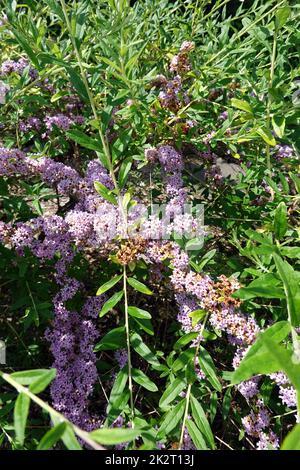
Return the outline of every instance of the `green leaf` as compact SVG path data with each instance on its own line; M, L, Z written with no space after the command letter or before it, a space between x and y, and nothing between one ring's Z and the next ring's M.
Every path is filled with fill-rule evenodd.
M275 253L273 256L276 266L279 275L283 283L286 297L288 311L291 319L292 325L297 326L300 324L300 292L299 279L297 279L296 273L290 264L286 261L282 260L282 258Z
M133 368L132 369L132 377L134 381L146 389L152 392L154 392L158 391L158 389L155 383L148 378L143 372L137 369Z
M99 288L96 294L96 295L100 295L104 293L108 290L110 289L118 282L122 279L122 275L117 275L107 282L100 287Z
M66 427L61 437L61 439L68 450L82 450L82 448L79 443L76 437L72 427L71 424L66 423ZM56 426L60 424L61 422L60 418L58 417L54 414L50 414L53 425Z
M207 450L207 447L205 442L200 431L192 420L188 419L187 421L186 419L186 424L188 432L195 446L198 450Z
M46 387L54 377L56 372L55 369L33 369L35 370L21 371L15 372L10 375L20 384L25 386L33 384L34 389L39 388L43 384L44 380L50 379L49 380ZM41 385L38 384L41 379ZM34 393L40 393L35 391ZM34 386L35 382L37 384ZM44 389L42 388L41 392Z
M37 450L46 450L52 448L62 436L66 428L66 423L62 422L51 429L43 436L37 447Z
M256 132L267 144L271 146L275 146L276 145L276 141L269 129L265 128L258 128L256 131Z
M119 444L125 442L129 442L135 439L141 434L141 430L137 429L123 428L103 428L90 432L89 435L93 440L101 444L106 445L114 445Z
M17 442L21 445L23 445L25 437L25 430L30 404L30 398L24 393L20 393L17 398L14 409L14 427L16 435Z
M174 350L180 350L180 349L188 344L196 338L198 337L199 333L197 332L192 332L185 334L185 335L178 339L174 345Z
M94 186L97 192L106 200L111 203L116 205L117 203L117 202L116 198L112 192L112 191L107 188L101 183L97 181L95 181L94 184Z
M152 320L146 319L139 319L135 317L133 317L134 321L148 334L152 336L154 336L154 332L153 327L151 321Z
M220 392L222 389L222 387L218 379L216 374L216 370L212 359L208 352L201 346L200 345L199 357L198 355L199 363L199 364L201 368L205 374L207 379L216 390Z
M288 377L296 389L300 392L300 364L294 362L293 355L293 351L285 349L284 347L277 344L268 338L264 337L263 341L269 354L273 361L277 363L277 369L275 372L280 370L285 372Z
M286 233L288 227L287 214L287 208L284 202L282 202L284 201L280 202L275 211L274 224L274 229L275 235L278 240L282 239Z
M140 335L135 332L131 336L130 341L131 339L131 344L134 350L149 363L155 366L159 366L160 364L158 360L155 355L143 341Z
M290 15L291 11L291 9L287 5L278 9L276 13L276 24L277 28L281 28L287 21Z
M113 294L104 304L99 314L100 318L102 317L111 310L119 303L123 296L124 292L123 290Z
M13 33L17 41L24 50L34 65L39 69L40 66L36 52L33 50L29 44L28 38L27 38L22 34L20 30L15 30L13 27L11 30Z
M175 399L179 396L179 394L186 386L186 382L180 379L181 378L176 378L176 379L170 382L170 383L164 392L160 399L159 404L160 407L165 407Z
M251 105L246 101L233 98L231 100L231 105L234 107L244 111L250 114L253 114L253 111Z
M109 414L113 408L113 410L119 410L121 404L123 400L123 392L126 386L128 379L128 370L127 366L126 366L121 369L117 375L112 388L107 409L107 414Z
M276 134L279 138L282 138L284 136L285 124L285 118L282 116L273 116L272 118L272 122L273 128Z
M284 440L282 446L281 445L281 450L300 450L300 424L297 424L287 436Z
M102 339L95 347L94 349L95 351L110 350L122 349L126 346L125 333L125 327L123 326L114 329L108 332Z
M88 149L96 151L100 151L102 149L102 145L100 141L94 138L90 137L80 130L74 129L75 130L71 130L66 133L69 138L82 146Z
M260 334L255 342L251 347L241 362L238 368L234 372L231 377L231 383L236 384L249 379L254 375L261 374L266 374L276 372L278 369L278 362L271 357L265 345L264 338L271 340L275 344L284 340L290 332L290 324L286 321L282 321L276 323Z
M239 298L243 300L247 300L255 297L270 298L284 298L284 291L280 285L280 281L275 275L271 273L267 273L262 275L258 278L253 281L245 287L239 289L233 293L233 297Z
M128 175L132 166L132 162L127 160L125 160L121 165L118 177L119 185L121 189L123 188L126 182L127 178Z
M138 318L145 319L149 319L151 318L151 314L148 312L139 308L133 306L129 306L128 309L128 311L129 315Z
M168 412L165 414L158 432L157 438L159 439L165 435L167 435L176 427L183 416L185 408L185 400L183 399L173 408Z
M192 415L194 419L196 424L205 438L207 443L211 449L215 449L215 445L214 438L211 428L204 411L201 405L197 399L192 395L191 396L191 403Z
M30 384L29 389L32 393L37 394L43 391L52 381L55 377L56 375L56 370L54 369L49 369L51 370L47 370L42 374L41 374L39 378Z
M147 295L151 295L153 294L151 290L146 286L142 283L136 279L132 277L128 277L127 280L130 286L134 288L137 291Z
M190 312L188 316L192 319L192 327L194 328L199 322L200 321L207 315L207 313L206 311L201 309L197 309L197 310Z

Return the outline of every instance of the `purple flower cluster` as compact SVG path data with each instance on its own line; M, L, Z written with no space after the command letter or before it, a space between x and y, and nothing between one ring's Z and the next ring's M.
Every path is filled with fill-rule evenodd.
M20 75L22 75L24 71L28 68L30 78L32 79L36 79L38 75L38 74L37 70L29 66L29 62L24 58L20 58L19 60L7 60L2 63L0 69L0 75L3 76L7 76L11 74L12 73L16 73Z
M278 161L279 160L283 158L292 158L294 154L294 152L293 148L287 145L277 145L275 148L276 154L275 152L275 157Z

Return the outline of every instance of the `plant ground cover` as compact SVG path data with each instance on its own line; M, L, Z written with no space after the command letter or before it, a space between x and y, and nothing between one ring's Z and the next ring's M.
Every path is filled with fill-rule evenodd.
M300 272L299 268L300 134L299 6L296 1L156 0L61 1L47 0L1 1L0 29L0 294L0 448L12 450L79 449L300 450Z

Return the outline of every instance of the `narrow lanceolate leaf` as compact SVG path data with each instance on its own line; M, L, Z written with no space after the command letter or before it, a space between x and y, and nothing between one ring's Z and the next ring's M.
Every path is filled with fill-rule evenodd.
M146 389L152 392L154 392L158 391L158 389L155 383L148 378L143 372L137 369L133 368L132 371L132 377L134 381Z
M117 292L110 298L105 302L100 312L100 315L98 316L102 317L117 305L118 303L122 298L124 293L123 290L118 292Z
M231 104L232 106L236 108L244 111L250 114L253 114L253 111L251 105L246 101L233 98L232 97Z
M99 288L96 295L100 295L104 293L108 290L112 288L115 284L121 280L122 276L123 275L119 275L115 276L107 282L101 286Z
M202 347L200 347L198 359L199 359L199 363L201 368L205 374L207 379L216 390L220 392L222 389L222 387L218 378L217 379L216 370L213 361L211 357L207 351Z
M94 349L95 351L106 350L111 350L120 349L126 346L125 331L125 327L122 326L114 329L108 332L95 347Z
M137 429L133 429L127 428L129 429L119 428L105 428L99 429L91 432L89 435L93 440L101 444L106 445L114 445L122 443L131 441L138 437L141 433L141 430Z
M107 413L109 413L112 408L118 410L121 402L122 401L123 393L127 383L128 377L128 372L127 367L124 367L124 368L120 370L114 382L114 384L112 388L107 409Z
M32 393L37 394L42 392L52 381L55 378L56 374L56 370L54 369L49 369L51 370L46 370L39 378L30 384L29 388Z
M20 393L16 401L14 409L14 427L16 435L17 440L20 445L23 445L25 437L25 430L30 404L30 399L25 393Z
M277 207L275 211L274 222L274 229L275 235L278 240L281 240L284 236L286 232L288 227L287 214L287 208L284 202L282 201Z
M265 374L275 372L278 370L278 361L270 356L269 352L266 346L265 339L270 340L276 344L284 340L291 330L289 322L285 321L276 323L259 335L257 339L241 362L238 368L234 372L231 377L231 383L236 384L246 380L257 374Z
M269 145L271 146L275 146L276 145L276 141L269 129L265 128L258 128L256 131L257 134L261 136L264 141Z
M62 436L66 428L66 423L62 422L48 431L42 438L37 448L37 450L46 450L52 448Z
M288 311L289 316L291 320L293 326L298 326L300 322L300 289L299 282L297 278L296 274L293 268L288 262L283 260L278 254L273 254L274 259L278 273L283 283L286 299Z
M67 132L67 136L71 139L75 141L77 143L88 149L97 151L101 150L102 146L101 142L96 139L91 137L87 135L81 131L76 129L77 130L71 130Z
M155 355L150 349L143 341L140 335L136 333L133 333L130 338L131 344L134 350L145 360L149 363L155 366L159 366L160 364L158 360Z
M287 436L283 442L281 449L282 450L300 450L300 424L297 424L293 429Z
M188 333L183 336L178 340L176 342L174 345L174 350L179 350L194 340L200 334L197 332L191 332L189 333Z
M152 291L149 288L139 281L132 277L127 278L129 285L135 289L137 291L143 293L147 295L152 295Z
M192 420L188 419L186 422L187 429L190 436L191 437L194 444L198 450L207 450L207 447L202 435L200 431Z
M62 435L61 439L68 450L82 450L82 448L77 439L73 430L73 429L70 424L67 423L66 426L65 430ZM60 420L57 416L52 414L51 419L52 423L56 426L60 424Z
M156 437L160 438L164 436L164 435L168 435L178 424L181 420L183 416L185 408L185 400L183 399L173 408L168 412L165 415L162 422L158 432L158 436Z
M148 312L144 310L133 306L129 306L128 309L128 311L129 315L138 318L145 319L149 319L151 318L151 314Z
M192 415L194 419L196 424L202 433L205 438L207 443L211 449L215 449L215 444L213 434L210 425L203 409L201 405L195 397L191 395L191 401Z
M95 181L94 184L94 186L96 190L103 198L104 199L111 203L116 205L117 203L116 197L114 195L111 190L110 190L101 183L102 182Z
M177 378L169 384L162 396L159 402L159 406L161 407L165 407L170 403L176 398L177 398L179 394L186 386L186 382L178 378Z

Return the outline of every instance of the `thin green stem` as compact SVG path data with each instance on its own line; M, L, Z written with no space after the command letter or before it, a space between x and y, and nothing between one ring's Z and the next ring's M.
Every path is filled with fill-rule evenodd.
M27 388L15 381L10 375L0 371L0 377L15 388L19 393L23 393L26 395L34 402L47 412L50 416L54 416L61 421L65 422L72 427L75 434L95 450L106 450L102 446L96 443L90 438L89 434L78 427L65 418L62 414L53 409L49 404L45 402L34 394Z
M130 397L131 420L132 428L134 428L134 404L133 393L132 370L131 353L130 342L130 332L129 325L128 306L127 283L127 279L126 266L124 266L123 271L123 287L124 293L125 315L125 320L126 342L127 346L128 364L128 377Z

